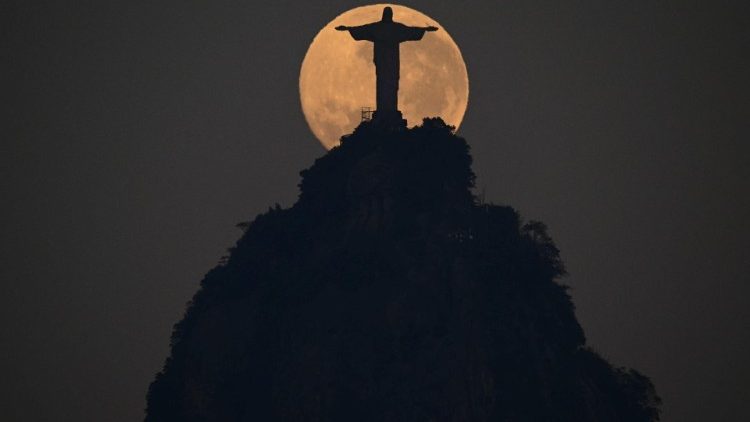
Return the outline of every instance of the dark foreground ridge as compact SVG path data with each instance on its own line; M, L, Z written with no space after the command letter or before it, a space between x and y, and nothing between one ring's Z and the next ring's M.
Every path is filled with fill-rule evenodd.
M657 421L659 400L650 381L636 371L613 367L587 347L566 289L555 280L565 273L557 251L541 222L521 223L517 212L510 207L480 204L471 193L474 180L467 144L439 119L425 119L423 126L387 134L365 123L302 174L300 200L290 209L274 208L250 222L228 258L206 275L183 320L174 327L171 355L149 389L146 421Z

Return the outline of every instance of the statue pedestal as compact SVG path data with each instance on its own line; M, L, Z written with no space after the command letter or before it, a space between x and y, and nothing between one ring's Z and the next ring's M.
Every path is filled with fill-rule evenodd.
M402 130L406 128L406 121L403 117L401 112L397 110L376 110L373 115L372 122L373 126L379 129L393 131L398 130Z

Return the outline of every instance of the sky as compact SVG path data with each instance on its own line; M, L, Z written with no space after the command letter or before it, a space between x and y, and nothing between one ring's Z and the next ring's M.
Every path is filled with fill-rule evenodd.
M170 333L203 276L242 234L235 226L276 204L291 206L297 197L298 172L325 153L308 129L299 105L298 74L306 50L317 31L336 15L364 3L339 1L293 2L5 1L0 6L0 80L2 136L0 143L0 374L0 419L7 421L129 421L141 419L147 387L167 356ZM414 1L403 4L428 14L448 30L463 52L470 80L469 107L459 133L471 145L478 189L488 201L514 206L526 219L544 220L560 248L570 274L566 279L590 345L615 364L633 367L651 377L663 399L663 421L732 421L749 412L750 346L750 265L746 242L750 235L748 123L750 119L747 25L743 2L640 1L527 1Z

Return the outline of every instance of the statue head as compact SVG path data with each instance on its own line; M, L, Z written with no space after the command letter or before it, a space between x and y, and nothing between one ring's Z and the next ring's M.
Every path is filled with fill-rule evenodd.
M393 12L391 8L392 7L386 7L383 9L382 20L383 21L387 21L389 22L393 20Z

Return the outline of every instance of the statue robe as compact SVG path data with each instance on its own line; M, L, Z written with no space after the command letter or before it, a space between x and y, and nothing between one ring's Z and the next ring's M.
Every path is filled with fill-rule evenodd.
M399 43L407 41L416 41L421 40L425 32L423 28L410 27L400 23L391 21L379 21L369 24L348 28L351 35L355 40L366 40L374 43L374 63L376 67L376 88L377 110L381 112L397 111L400 66L399 51Z

